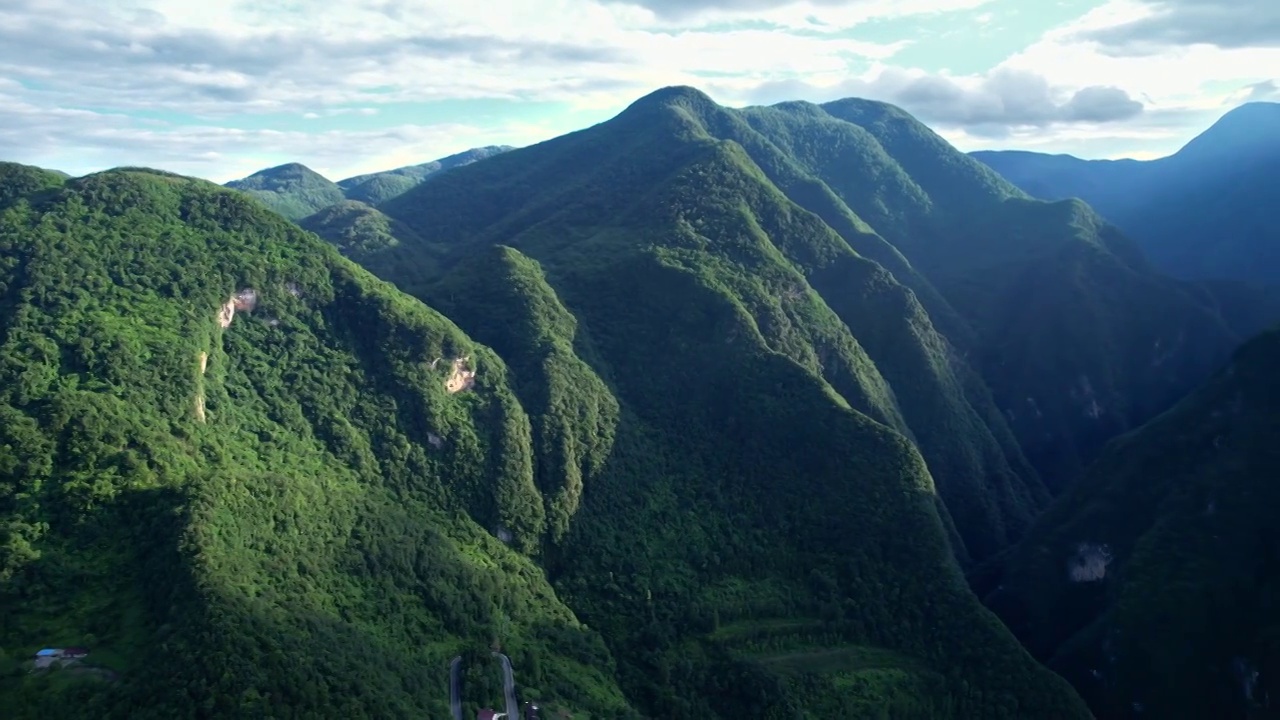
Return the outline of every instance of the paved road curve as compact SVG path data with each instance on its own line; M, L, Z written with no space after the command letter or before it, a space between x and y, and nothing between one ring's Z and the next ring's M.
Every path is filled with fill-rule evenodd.
M494 651L493 655L500 658L503 666L504 676L504 692L506 708L506 714L507 720L518 720L519 716L519 709L517 704L512 666L508 656Z
M510 720L519 720L519 710L516 697L513 670L510 660L504 653L492 652L494 656L499 658L503 666L504 678L504 694L506 710L506 717ZM459 673L462 657L456 656L450 661L450 701L453 720L464 720L462 711Z
M456 656L451 660L450 667L450 700L453 720L464 720L462 712L460 690L459 670L461 662L461 656Z

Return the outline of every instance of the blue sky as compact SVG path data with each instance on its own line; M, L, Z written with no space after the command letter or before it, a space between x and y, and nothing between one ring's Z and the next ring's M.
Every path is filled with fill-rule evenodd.
M691 84L730 106L858 96L893 102L912 112L962 149L1021 148L1091 157L1153 157L1171 152L1231 107L1247 100L1280 100L1280 3L1273 0L562 0L383 0L242 2L238 0L5 0L0 5L0 157L79 174L118 165L147 165L224 182L281 162L300 161L333 178L425 161L484 144L530 144L607 119L640 96L665 85Z

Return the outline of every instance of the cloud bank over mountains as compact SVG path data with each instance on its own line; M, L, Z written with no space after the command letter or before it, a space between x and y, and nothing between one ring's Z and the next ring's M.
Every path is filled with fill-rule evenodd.
M1013 0L949 0L942 2L735 0L494 0L480 13L446 1L358 0L338 6L311 0L284 5L236 3L201 6L178 0L109 0L89 5L63 0L11 0L0 7L0 156L78 173L119 164L149 164L222 181L277 161L298 160L336 176L435 158L479 144L529 144L607 118L643 93L664 85L694 84L728 105L860 96L901 104L964 149L993 143L1105 155L1171 150L1235 101L1273 96L1277 78L1257 74L1280 63L1280 4L1218 0L1071 2L1080 6L1073 20L1043 27ZM956 41L1005 56L981 71L954 72ZM912 62L895 60L910 49Z

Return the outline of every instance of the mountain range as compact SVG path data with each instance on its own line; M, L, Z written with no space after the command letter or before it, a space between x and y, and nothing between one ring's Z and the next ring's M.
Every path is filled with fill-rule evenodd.
M354 176L335 183L300 163L289 163L260 171L248 177L226 183L228 187L248 193L288 219L299 220L346 200L375 205L403 193L435 174L453 169L510 150L512 146L488 146L469 150L433 161L380 172Z
M1083 160L1067 155L1050 155L1020 151L981 151L972 155L1033 196L1053 200L1075 197L1084 200L1133 239L1160 270L1184 279L1234 279L1275 286L1280 275L1280 226L1272 209L1280 206L1280 190L1274 180L1280 172L1280 102L1250 102L1232 110L1173 155L1153 160Z
M929 718L1128 717L1138 710L1257 713L1274 681L1268 634L1272 581L1265 518L1273 397L1268 371L1280 307L1251 283L1169 277L1148 261L1142 247L1080 200L1038 201L895 106L859 99L729 110L693 88L668 87L641 98L610 121L525 148L482 149L468 161L331 183L298 164L269 169L227 188L154 170L123 168L74 179L12 163L0 167L0 473L0 702L34 718L69 709L101 717L446 716L449 658L464 656L475 702L502 692L483 660L494 647L512 657L523 698L589 717ZM27 673L17 658L52 643L85 645L99 661L80 672ZM1249 610L1230 619L1221 605L1231 589ZM1177 629L1203 629L1186 653Z

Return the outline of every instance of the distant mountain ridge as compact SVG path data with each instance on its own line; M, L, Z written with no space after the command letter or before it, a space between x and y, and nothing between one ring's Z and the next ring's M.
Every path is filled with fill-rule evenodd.
M259 171L243 179L225 183L226 187L246 192L289 219L297 221L346 200L353 200L374 206L407 191L433 174L454 169L511 150L512 146L486 146L469 150L425 163L351 177L335 183L302 164L289 163Z
M354 176L337 182L348 199L360 201L370 205L375 205L403 193L432 174L463 166L514 149L514 146L501 145L479 147L432 161L385 171Z
M1280 224L1269 210L1280 205L1280 124L1280 103L1253 102L1233 109L1171 156L1149 161L1122 160L1104 161L1017 151L980 151L971 154L1032 195L1046 199L1081 198L1136 240L1156 265L1166 272L1188 279L1235 279L1274 285L1280 277Z
M342 201L345 197L341 189L322 175L299 163L288 163L259 171L243 179L226 183L225 187L247 193L290 220L298 220L323 208Z

